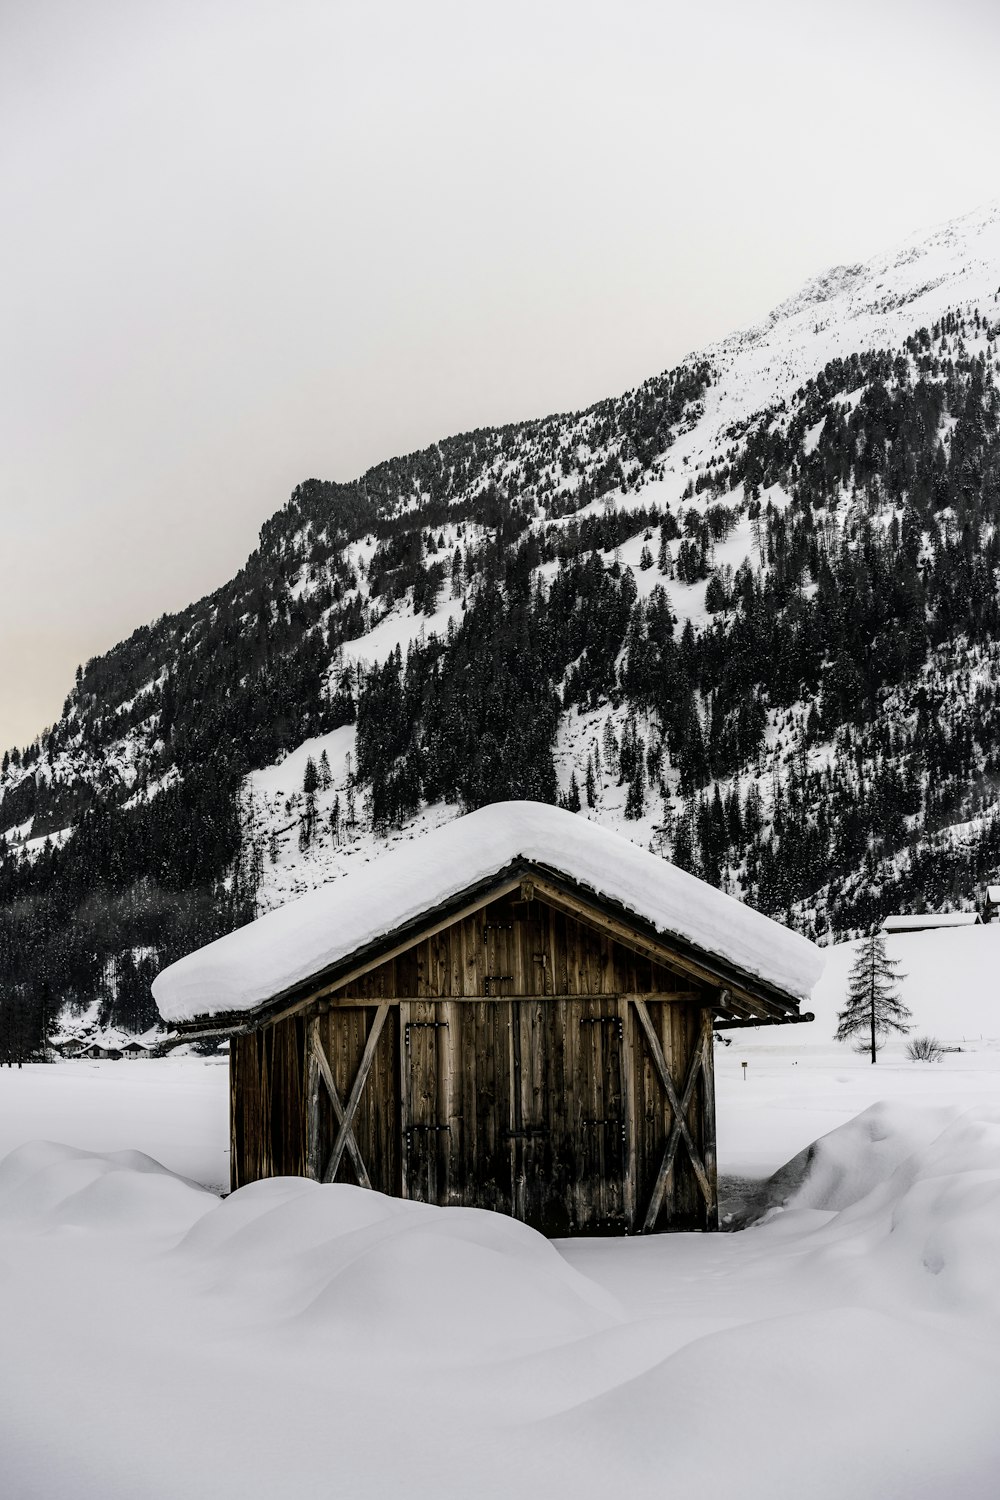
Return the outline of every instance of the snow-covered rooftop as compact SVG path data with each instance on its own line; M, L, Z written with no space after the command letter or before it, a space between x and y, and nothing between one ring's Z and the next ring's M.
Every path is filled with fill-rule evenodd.
M976 912L950 912L948 913L929 913L918 915L895 915L885 918L882 924L883 931L890 932L920 931L933 928L960 927L970 926L979 924L981 919Z
M574 813L534 802L505 802L482 808L378 857L344 877L270 913L176 962L156 976L152 991L163 1018L174 1023L208 1015L247 1012L307 981L520 861L544 867L636 915L662 935L675 937L794 999L806 999L821 972L824 958L813 943L617 834Z

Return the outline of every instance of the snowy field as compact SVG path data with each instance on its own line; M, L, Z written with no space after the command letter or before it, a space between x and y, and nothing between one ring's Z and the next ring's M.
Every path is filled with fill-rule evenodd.
M732 1046L717 1048L721 1171L731 1183L766 1176L802 1153L761 1196L785 1206L741 1233L551 1243L502 1216L394 1202L359 1190L286 1179L251 1186L221 1203L214 1192L226 1174L226 1068L188 1058L0 1070L0 1494L13 1500L255 1497L563 1497L704 1495L797 1500L993 1500L1000 1458L1000 1086L1000 927L892 939L918 1031L963 1048L935 1063L908 1063L903 1044L889 1046L875 1067L830 1039L852 953L835 948L813 1002L816 1025L732 1033Z

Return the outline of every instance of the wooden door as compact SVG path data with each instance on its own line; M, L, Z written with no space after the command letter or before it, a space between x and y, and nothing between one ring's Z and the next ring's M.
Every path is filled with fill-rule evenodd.
M404 1196L438 1204L463 1204L514 1213L510 1129L511 1085L510 1056L510 1004L501 1001L401 1001L401 1125Z
M396 1112L397 1078L396 1052L398 1045L393 1008L383 1001L379 1004L342 1006L313 1017L307 1030L308 1098L306 1137L309 1174L325 1182L346 1181L392 1194L398 1191L399 1171Z
M593 1232L622 1232L632 1227L633 1210L631 1129L630 1124L627 1012L622 1003L610 997L601 999L521 1001L515 1008L514 1077L520 1083L514 1094L513 1119L515 1214L548 1235Z
M637 1106L637 1170L638 1208L635 1227L641 1231L717 1229L718 1225L715 1135L713 1031L712 1010L691 1005L658 1003L635 997L632 1004L637 1023L633 1068Z

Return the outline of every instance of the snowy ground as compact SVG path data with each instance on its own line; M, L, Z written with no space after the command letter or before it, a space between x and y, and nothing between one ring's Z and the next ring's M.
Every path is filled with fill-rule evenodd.
M358 1190L287 1179L255 1185L225 1200L154 1165L214 1186L225 1173L226 1069L190 1059L0 1070L0 1178L0 1493L15 1500L237 1497L571 1497L703 1495L798 1500L993 1500L1000 1452L1000 1023L992 1026L1000 929L893 939L910 972L904 993L920 1029L965 1047L937 1064L909 1064L901 1048L886 1050L875 1068L829 1039L851 953L835 949L814 1002L815 1026L733 1033L733 1046L718 1049L720 1163L727 1176L764 1176L803 1152L769 1192L784 1208L740 1234L550 1243L501 1216L393 1202ZM21 1144L40 1135L71 1143L60 1147Z
M857 944L843 944L827 950L827 966L809 1004L817 1019L806 1025L731 1031L731 1046L716 1048L720 1170L729 1175L764 1178L811 1142L881 1099L928 1107L1000 1104L1000 922L975 928L898 935L887 938L887 954L900 962L901 995L912 1014L913 1035L929 1035L962 1051L948 1052L936 1063L912 1063L906 1056L906 1037L889 1040L875 1066L833 1038Z
M0 1068L0 1160L19 1145L44 1138L99 1152L139 1149L172 1171L219 1192L229 1190L228 1065L225 1059L180 1058L130 1061L73 1060L52 1065L30 1065L20 1069Z

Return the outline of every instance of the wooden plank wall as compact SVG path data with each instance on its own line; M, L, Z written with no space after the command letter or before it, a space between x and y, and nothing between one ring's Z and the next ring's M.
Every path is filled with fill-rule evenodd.
M304 1100L304 1021L293 1016L252 1034L232 1037L230 1046L231 1142L231 1184L233 1189L263 1177L306 1173Z
M690 980L637 954L598 929L539 900L523 901L508 896L418 943L397 958L382 964L337 992L338 1003L349 999L483 997L505 995L597 995L694 989Z
M466 1203L513 1214L552 1235L641 1229L672 1124L670 1109L629 996L683 992L684 1001L649 1001L648 1011L679 1097L703 1039L703 1009L716 998L684 976L637 954L601 930L542 901L504 897L374 969L303 1014L319 1015L319 1033L341 1101L348 1097L380 999L394 1001L354 1122L354 1135L375 1189L440 1203ZM281 1171L305 1172L305 1018L294 1017L232 1042L233 1185ZM656 1225L660 1229L716 1227L684 1145L677 1151ZM711 1076L698 1079L687 1115L691 1135L714 1181L714 1097ZM323 1093L313 1162L327 1161L335 1133L333 1111ZM347 1155L336 1180L356 1180Z

